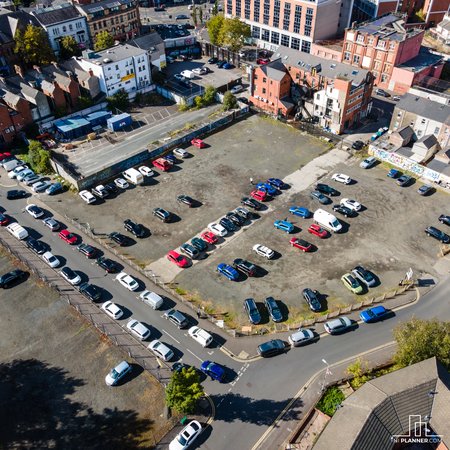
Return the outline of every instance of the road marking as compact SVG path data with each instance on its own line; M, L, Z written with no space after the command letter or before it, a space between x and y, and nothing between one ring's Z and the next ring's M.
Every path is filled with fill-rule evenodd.
M189 349L185 349L190 353L201 362L202 362L204 361L200 358L190 350Z
M165 333L176 342L179 344L180 344L180 341L179 341L166 331L163 329L161 330Z

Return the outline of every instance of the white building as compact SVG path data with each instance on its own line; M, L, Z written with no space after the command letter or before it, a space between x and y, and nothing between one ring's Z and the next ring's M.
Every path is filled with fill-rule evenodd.
M435 29L430 30L434 35L435 37L441 41L446 45L450 45L450 11L448 11L444 17L442 21L443 22L438 23Z
M101 91L110 96L123 89L127 92L130 98L134 98L137 92L147 92L153 89L149 57L146 50L142 49L126 44L120 44L102 51L97 52L90 50L83 52L83 57L78 59L80 66L86 71L91 70L94 75L98 77Z
M57 55L60 51L60 41L66 36L72 36L82 49L90 47L88 26L85 17L81 15L75 7L67 2L63 4L57 5L51 7L33 10L31 13L38 21L47 34L52 48Z

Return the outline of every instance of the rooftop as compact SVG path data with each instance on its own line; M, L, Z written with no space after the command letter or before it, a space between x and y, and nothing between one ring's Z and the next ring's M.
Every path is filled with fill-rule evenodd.
M122 5L127 5L131 3L135 4L135 0L101 0L94 3L82 5L76 5L77 8L82 10L85 14L92 14L96 12L107 10Z
M428 67L439 63L443 60L442 56L433 54L425 47L421 47L419 54L415 57L398 66L400 68L410 71L415 72L419 72L424 69Z
M450 106L435 102L431 100L406 93L402 96L400 100L396 105L396 108L417 114L419 116L434 120L440 123L445 123L450 124Z
M192 39L196 39L192 36L190 36L190 32L185 28L185 25L179 24L180 25L170 24L163 25L155 25L152 27L160 36L164 40L181 38L182 37L192 37Z
M267 64L260 66L260 69L266 74L268 78L279 81L281 81L287 72L287 71L280 58L277 59L272 61Z
M31 12L38 20L42 25L46 26L56 24L75 19L81 17L81 15L77 9L72 5L68 3L54 6L47 8L37 9Z
M121 61L128 58L135 56L139 56L145 54L145 50L136 47L132 45L124 44L118 44L111 48L100 51L87 50L83 52L82 60L93 63L98 65L105 64L109 64L113 62Z

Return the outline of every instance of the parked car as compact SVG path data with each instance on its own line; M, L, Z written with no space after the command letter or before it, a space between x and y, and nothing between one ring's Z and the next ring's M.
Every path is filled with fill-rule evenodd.
M267 200L268 199L268 195L266 192L258 190L253 190L250 194L250 196L254 198L255 200L263 202Z
M342 198L340 202L341 205L346 207L350 209L351 210L356 211L356 212L361 210L362 206L360 203L352 199L346 198Z
M40 255L44 254L48 249L48 245L44 243L44 242L34 238L30 237L29 237L26 242L26 246L37 254Z
M143 324L135 319L131 319L127 324L127 328L134 336L143 341L149 338L151 334L150 330Z
M198 138L195 138L191 140L191 145L192 145L198 148L203 149L201 148L206 148L206 144L203 140Z
M38 193L45 191L48 188L52 185L52 182L49 180L42 180L33 184L31 188L32 188L33 192Z
M209 72L207 68L205 67L198 67L200 68L196 68L192 69L192 72L197 75L203 75L208 73Z
M124 179L122 178L118 178L114 180L114 184L119 188L123 189L127 189L129 186L128 182Z
M365 145L363 141L359 140L356 140L352 145L352 149L357 150L357 151L361 150L364 146Z
M280 190L285 186L283 181L281 179L275 178L269 178L267 181L268 184Z
M83 190L79 192L79 195L85 203L90 204L92 204L96 202L97 200L95 196L90 192L86 190Z
M218 58L214 57L210 57L212 58L209 58L207 62L210 64L215 64L219 61Z
M92 193L98 197L103 199L109 197L110 193L105 187L104 185L98 185L92 189Z
M239 271L240 272L248 276L249 277L251 277L255 276L257 272L256 267L254 264L244 259L238 258L236 258L233 262L233 267Z
M364 169L368 169L372 167L376 164L377 160L375 157L371 156L365 159L360 163L360 167Z
M318 292L309 288L305 288L304 290L303 288L302 294L304 298L310 309L314 312L319 312L322 308L322 306L319 300L318 296Z
M26 206L25 209L32 217L36 219L41 217L44 215L44 211L41 208L34 204L30 204Z
M450 243L450 239L448 235L442 231L433 226L430 226L425 229L426 234L436 239L445 244L446 244Z
M323 183L319 183L315 185L315 190L328 195L332 196L339 195L339 192L335 189L328 185Z
M8 172L8 177L12 179L15 179L19 173L29 168L25 165L20 165Z
M152 169L147 166L140 166L138 169L138 170L143 176L148 177L152 177L156 174L155 173Z
M337 334L345 331L349 329L352 325L352 323L350 319L344 316L329 321L324 324L325 331L330 334Z
M261 316L256 304L256 303L253 298L249 298L244 301L244 309L246 312L248 316L250 323L251 323L255 325L260 323L261 321Z
M339 173L335 173L337 174L333 174L331 178L335 181L338 182L345 184L347 184L347 185L351 183L352 179L347 175Z
M112 260L103 256L100 257L96 259L96 264L107 272L110 273L114 273L118 272L122 268L119 264Z
M213 338L210 333L196 326L192 326L194 327L189 328L188 333L192 338L202 345L203 348L207 347L212 343L213 339Z
M119 188L117 187L115 183L109 183L104 185L105 189L112 195L114 195L118 193L119 192Z
M19 199L27 197L29 195L26 191L22 190L10 190L8 191L7 192L7 199L10 200Z
M189 153L185 150L181 148L175 148L173 151L173 153L177 156L181 158L187 158L189 155Z
M362 294L363 292L363 288L357 278L350 273L346 273L341 277L341 281L342 281L345 287L355 294Z
M15 269L15 270L8 272L4 274L0 277L0 287L6 289L21 281L27 277L28 273L23 271L19 269Z
M1 213L0 214L0 225L3 226L7 225L9 223L9 219L5 214Z
M296 332L289 336L288 340L291 345L295 347L304 345L308 343L313 341L315 339L315 335L314 334L311 330L307 329L303 329L299 328Z
M324 205L331 203L332 201L330 198L318 191L311 191L310 194L310 198L314 200L319 202L321 204L326 204Z
M78 239L78 237L73 233L66 229L64 229L60 231L59 236L62 240L71 245L73 245L77 243Z
M130 219L126 219L124 222L124 226L125 230L129 231L130 233L139 238L144 238L146 235L146 230L144 226Z
M289 234L293 232L295 228L293 224L290 222L286 220L278 220L274 222L274 227L277 229L284 231Z
M304 252L308 252L312 251L313 247L312 244L303 239L297 238L293 237L295 238L291 238L290 243L290 245L303 251Z
M153 340L148 346L147 348L151 350L157 357L159 357L165 361L170 361L174 356L174 352L165 344L158 340Z
M132 371L132 366L131 366L125 361L120 362L117 366L113 368L105 378L105 382L108 386L112 386L118 384L119 381Z
M116 281L118 281L122 286L131 291L136 291L139 287L139 283L131 276L124 272L122 272L115 276Z
M422 185L418 190L418 193L423 196L427 196L434 192L434 188L432 186L428 185L424 184L426 185Z
M206 360L201 364L200 369L201 372L208 376L212 379L220 382L224 380L225 376L225 372L224 368L220 365L216 363Z
M258 354L263 357L268 357L275 356L282 353L285 353L286 349L285 342L280 339L274 339L261 344L260 344L257 349Z
M268 311L270 317L273 321L274 322L280 322L283 320L283 316L280 310L276 301L273 297L267 297L264 303Z
M80 293L92 301L95 302L100 300L102 296L102 292L100 288L95 285L85 282L79 286L79 289Z
M188 326L189 322L185 315L179 311L174 309L171 310L165 313L163 317L173 323L177 328L182 329L186 328Z
M383 90L383 89L378 88L375 92L377 96L378 95L384 97L390 97L390 94Z
M357 215L355 211L341 204L334 204L332 210L339 213L346 217L353 217Z
M168 252L166 256L168 260L172 262L181 268L185 268L189 266L189 261L182 255L173 250L172 250Z
M41 180L41 176L33 174L34 175L29 175L23 179L23 182L28 186L30 186L37 182Z
M227 279L231 281L235 281L239 279L239 273L231 266L224 263L220 263L217 267L217 271L222 275L226 277Z
M245 219L240 215L235 212L229 212L226 214L226 218L232 222L235 226L239 227L245 224Z
M153 209L153 210L152 214L159 219L165 223L170 222L172 215L170 212L162 208L158 208L160 207Z
M45 191L46 194L50 195L54 195L63 191L63 187L62 183L58 182L56 182L47 187L47 188Z
M222 225L213 222L213 223L208 224L208 228L211 232L217 236L219 236L223 237L227 235L229 233L228 232Z
M219 224L223 227L229 232L233 232L238 230L239 228L235 223L226 217L220 219Z
M259 255L264 257L268 259L272 259L274 257L275 253L273 250L266 246L259 244L255 244L253 247L253 251L257 253Z
M267 183L259 183L256 185L256 189L266 193L267 195L272 196L277 195L280 193L278 189L272 186L271 184Z
M402 174L399 170L395 169L390 169L388 173L387 174L388 177L395 179L401 176Z
M397 180L397 184L401 187L405 187L407 186L411 183L413 179L411 176L405 175L401 175Z
M258 201L252 198L247 197L243 197L242 199L241 197L241 204L245 206L247 206L256 210L260 210L262 206Z
M290 213L296 216L298 216L306 219L310 217L311 213L308 208L295 206L291 206L289 210Z
M320 238L324 238L328 237L328 231L321 227L317 224L311 224L308 229L307 231L311 234L318 236Z
M238 85L233 86L230 90L231 94L237 94L243 91L244 89L244 87L243 86L238 84Z
M374 287L376 284L376 279L372 273L368 270L366 270L363 266L359 265L357 265L353 270L352 268L352 273L360 282L364 284L368 287Z
M61 224L56 220L53 218L49 217L42 220L43 223L46 227L50 228L51 231L56 231L60 229Z
M238 207L236 208L235 208L234 212L244 219L244 221L247 220L251 220L253 216L253 215L247 208L243 207Z
M193 259L195 259L199 257L199 252L197 248L192 245L185 243L180 246L180 250L188 256Z
M207 243L203 240L197 237L196 237L191 240L191 245L199 252L203 252L207 250L208 248L208 247Z
M117 232L111 232L108 236L109 239L114 242L120 246L126 246L130 244L130 239L126 236L121 233Z
M101 308L107 315L116 320L120 319L123 315L123 310L116 304L111 301L104 302Z
M194 206L195 202L192 198L186 195L180 195L178 196L177 197L177 202L184 204L190 207Z
M367 309L360 312L359 316L360 316L361 320L366 323L371 323L376 322L383 319L387 314L388 312L384 306L380 305L379 305Z
M17 181L22 182L27 176L34 175L34 174L33 170L27 168L16 175L16 177Z
M438 219L442 224L445 224L450 226L450 215L440 215Z
M61 263L60 260L49 251L46 251L46 252L42 254L42 257L45 262L51 267L54 268L59 267Z
M218 242L218 238L217 237L213 232L209 231L206 231L201 234L201 239L208 243L209 244L213 245L217 243Z
M93 258L97 255L98 251L96 248L90 245L82 243L77 246L77 250L88 258Z

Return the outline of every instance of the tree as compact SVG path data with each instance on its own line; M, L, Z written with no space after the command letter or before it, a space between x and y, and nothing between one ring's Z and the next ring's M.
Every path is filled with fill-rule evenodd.
M197 370L193 367L188 368L184 368L180 371L174 373L166 389L166 404L171 408L180 413L186 414L191 413L194 411L197 401L205 394L202 386L200 383L200 378Z
M194 7L192 11L191 15L195 28L197 28L198 24L197 11L197 7Z
M317 404L316 407L325 414L332 417L335 412L338 405L340 405L345 398L345 396L341 390L337 386L333 386L327 389L324 395Z
M367 362L363 362L361 358L358 358L354 363L347 367L347 373L353 376L353 379L351 380L351 384L354 389L358 389L361 386L366 382L370 380L370 376L367 374L368 370L368 366Z
M441 322L436 319L430 320L423 320L414 318L409 321L398 325L394 330L394 336L398 345L398 349L394 357L394 361L399 368L405 367L435 356L447 369L450 369L450 322Z
M209 85L207 86L206 87L203 96L203 98L205 106L213 104L216 100L216 95L217 91L213 86Z
M29 24L24 32L17 30L15 36L16 45L14 51L25 64L30 66L33 65L45 65L56 59L52 49L51 48L46 33L42 28Z
M228 91L224 94L223 103L223 109L226 111L233 109L237 107L237 101L235 96L229 91Z
M214 3L214 5L212 9L212 14L213 16L217 16L218 14L218 0L215 0Z
M220 45L221 43L219 39L220 39L221 30L224 22L224 16L214 15L207 23L207 28L210 40L213 45Z
M128 109L130 104L129 100L128 95L124 89L121 89L113 95L106 98L109 108L114 110L118 110L121 112L123 112Z
M114 44L114 39L110 33L109 34L106 30L97 34L94 46L95 51L99 51L112 47Z
M74 56L78 56L81 54L79 46L77 42L73 36L64 36L62 40L60 42L60 58L63 59L68 59Z
M218 39L221 45L229 47L231 51L236 52L240 50L245 44L245 39L251 37L251 31L250 26L240 20L240 19L236 17L231 19L225 19L221 28L220 33Z
M28 161L32 169L37 173L47 174L53 171L52 167L50 163L50 152L44 149L39 141L34 140L30 140L28 151Z

